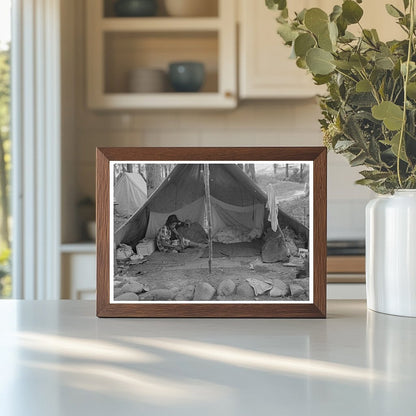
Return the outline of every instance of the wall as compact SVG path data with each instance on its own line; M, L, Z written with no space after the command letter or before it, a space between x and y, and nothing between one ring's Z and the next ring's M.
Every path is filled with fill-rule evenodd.
M64 186L63 218L69 217L75 211L76 201L85 196L93 196L95 191L95 147L100 146L300 146L321 145L321 135L318 122L319 108L315 100L267 101L253 101L241 102L238 108L232 111L151 111L129 112L93 112L86 109L85 102L85 29L83 0L75 0L75 33L73 41L68 43L69 47L64 50L64 62L68 65L64 69L64 101L73 102L74 110L70 125L71 133L65 136L67 143L63 146ZM364 234L364 207L367 201L373 194L365 188L354 185L354 181L358 178L357 170L351 169L343 158L330 153L328 171L328 238L362 238ZM77 240L77 235L69 220L63 230L63 241ZM68 27L64 30L74 30Z

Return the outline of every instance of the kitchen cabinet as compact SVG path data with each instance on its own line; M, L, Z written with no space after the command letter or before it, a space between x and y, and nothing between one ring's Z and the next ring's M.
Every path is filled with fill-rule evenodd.
M289 58L291 51L282 41L277 34L277 24L275 20L276 12L267 9L263 1L239 0L239 94L242 99L284 99L313 97L322 91L322 87L318 87L313 84L312 77L303 70L297 67L294 60ZM328 0L323 1L315 0L298 0L295 5L297 11L305 7L319 7L324 8Z
M75 244L63 244L61 247L61 254L62 277L61 285L62 291L61 296L63 299L82 300L95 300L96 286L96 266L95 243L77 243Z
M163 14L152 17L114 17L110 2L103 0L88 0L86 25L87 33L87 100L89 109L116 109L203 108L219 109L235 107L237 103L236 6L234 1L226 0L206 0L218 3L216 16L190 17L171 17ZM176 61L198 61L204 63L206 74L205 81L201 91L193 93L179 93L167 88L166 92L152 93L129 93L127 78L130 71L141 68L157 69L167 71L169 63Z
M295 61L289 58L292 50L283 44L282 40L277 34L276 11L268 10L263 1L239 0L239 94L241 99L277 99L308 98L325 92L325 88L314 85L310 74L296 66ZM364 15L361 23L364 27L377 29L381 40L388 40L394 38L403 38L404 33L394 22L394 18L388 15L383 4L376 0L367 0L360 5L364 10ZM334 4L341 4L341 1L336 2L332 0L300 0L288 4L291 11L299 11L304 8L319 7L327 12L331 11ZM390 2L402 10L402 0L395 0ZM348 28L353 32L359 31L359 26L355 25Z

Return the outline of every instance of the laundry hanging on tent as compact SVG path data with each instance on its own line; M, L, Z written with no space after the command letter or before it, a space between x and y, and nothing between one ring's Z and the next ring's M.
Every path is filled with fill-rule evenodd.
M269 209L269 215L268 220L270 221L272 229L275 233L277 229L279 224L278 223L278 213L279 207L277 202L276 201L276 191L273 185L269 184L267 187L267 198L268 198L266 207Z

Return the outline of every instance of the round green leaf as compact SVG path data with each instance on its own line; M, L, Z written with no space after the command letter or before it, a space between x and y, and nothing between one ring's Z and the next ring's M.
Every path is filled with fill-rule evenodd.
M269 9L276 10L281 10L285 9L287 4L286 0L266 0L266 5Z
M294 43L294 49L297 57L305 57L308 50L314 47L316 43L314 38L308 33L304 33L299 35L296 39Z
M356 84L356 91L359 92L371 92L371 84L368 80L364 79L363 79Z
M318 8L312 8L307 10L305 14L304 23L309 30L316 35L318 35L327 29L327 25L329 20L327 15L322 9Z
M313 48L308 51L306 55L306 62L310 71L314 74L325 75L330 73L334 71L335 67L336 66L332 63L333 59L333 55L331 53L319 48Z
M331 22L333 22L337 20L340 15L341 17L342 11L342 7L338 5L335 5L331 14L330 13L330 18Z
M411 82L407 84L407 94L408 98L415 100L416 100L416 82Z
M400 130L402 125L403 111L400 106L397 105L390 101L384 101L379 104L372 107L372 114L375 119L383 121L385 125L388 129L393 131Z
M319 47L329 52L333 52L334 51L336 46L338 33L338 29L336 23L330 21L327 25L325 30L321 32L318 36L318 41Z
M347 0L343 3L342 8L343 11L342 15L346 21L350 24L358 23L363 15L363 10L355 1L351 0Z
M285 24L280 24L277 31L278 33L286 43L289 43L295 40L298 35L298 31L293 30L289 24L283 23Z
M302 69L307 69L306 61L305 58L301 57L298 57L296 61L297 68L298 67Z
M342 70L348 70L352 69L352 65L347 61L339 60L335 60L333 61L332 61L336 67Z
M394 68L395 64L392 58L393 57L391 57L380 56L375 59L375 64L378 68L386 70L391 70Z
M336 45L337 40L338 36L338 28L336 24L337 23L331 22L328 25L329 35L331 39L333 45Z
M349 63L355 68L359 70L363 69L368 63L368 61L362 56L358 54L353 54L350 58Z

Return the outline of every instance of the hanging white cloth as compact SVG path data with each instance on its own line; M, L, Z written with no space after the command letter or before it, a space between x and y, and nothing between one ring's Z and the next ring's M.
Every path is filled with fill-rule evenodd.
M268 219L271 223L271 228L275 233L277 229L279 224L278 223L278 204L276 201L276 191L272 184L267 185L267 195L268 199L267 203L267 207L269 210L269 215Z

